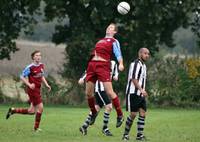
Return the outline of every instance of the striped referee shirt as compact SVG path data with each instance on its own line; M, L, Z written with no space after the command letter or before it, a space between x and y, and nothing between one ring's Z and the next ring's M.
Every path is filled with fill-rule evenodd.
M137 59L131 63L129 68L128 79L127 85L126 88L126 94L135 94L139 96L141 95L141 91L137 88L135 86L132 80L135 79L137 79L139 84L141 87L141 88L145 90L146 82L146 75L147 77L146 72L146 65L139 59Z
M112 60L111 63L111 79L113 79L113 77L118 77L119 73L118 71L118 67L115 61ZM102 82L97 80L95 84L95 92L96 92L99 93L97 92L105 91L104 87ZM83 81L86 77L86 70L85 72L80 79L83 79Z

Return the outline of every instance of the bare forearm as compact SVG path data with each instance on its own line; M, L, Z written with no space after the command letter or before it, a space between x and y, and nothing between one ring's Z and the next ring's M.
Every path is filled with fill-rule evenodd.
M137 79L132 79L132 81L136 88L141 91L143 90L139 84Z
M21 80L28 86L32 85L29 83L28 79L24 78L26 77L21 77Z
M46 80L45 77L42 77L42 83L43 81L45 85L48 86L49 86L49 85Z
M122 58L118 60L119 66L120 64L123 65L123 58Z
M124 70L123 59L122 58L118 60L119 66L120 67L118 67L120 71L123 71Z

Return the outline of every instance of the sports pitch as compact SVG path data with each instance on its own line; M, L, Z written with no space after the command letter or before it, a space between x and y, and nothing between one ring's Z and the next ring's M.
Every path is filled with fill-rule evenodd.
M117 142L121 141L122 136L124 129L124 124L119 128L115 128L116 119L116 115L114 109L112 112L110 118L109 125L110 129L114 136L110 137L105 137L101 131L102 127L103 109L97 118L95 124L89 127L87 136L84 136L79 132L79 128L82 124L86 117L88 112L88 108L76 108L65 106L45 106L40 127L43 131L36 133L32 131L34 122L34 116L20 115L15 115L11 116L8 120L5 119L5 115L9 106L5 105L0 105L0 142L90 142ZM145 134L149 142L200 142L200 110L184 109L149 109L147 115L145 127ZM130 141L135 141L136 129L136 120L135 120L132 127L130 134ZM124 111L127 117L128 113Z

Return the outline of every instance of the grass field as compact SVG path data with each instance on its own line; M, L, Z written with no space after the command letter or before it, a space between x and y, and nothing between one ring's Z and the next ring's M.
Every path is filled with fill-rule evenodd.
M90 142L116 142L121 141L122 134L124 129L124 124L119 128L115 128L116 119L115 118L115 112L113 111L111 115L110 122L110 128L114 136L112 137L107 137L103 135L101 131L102 125L102 111L97 119L95 124L88 129L88 135L82 136L78 130L78 129L84 120L87 114L88 110L87 108L73 108L65 106L61 106L57 107L51 106L49 107L45 106L45 110L42 118L41 125L42 132L36 133L33 132L32 129L34 121L34 117L32 116L17 115L11 116L10 120L5 120L5 115L9 106L0 105L0 142ZM172 109L149 109L145 127L145 134L151 142L200 142L200 110ZM136 121L134 121L134 125L132 127L130 135L130 141L135 141L136 125ZM125 113L126 117L129 113Z

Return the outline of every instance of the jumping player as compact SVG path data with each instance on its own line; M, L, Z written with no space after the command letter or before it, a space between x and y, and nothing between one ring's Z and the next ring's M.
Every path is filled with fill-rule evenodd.
M103 120L103 125L102 132L107 136L112 136L112 134L109 129L108 126L110 113L112 109L112 105L110 100L108 96L106 94L105 90L103 86L103 83L97 80L95 86L95 96L94 94L96 101L95 107L98 113L103 106L105 107L105 108ZM89 125L93 125L91 123L91 112L90 112L87 117L83 125L79 128L80 132L84 135L87 135L87 127L88 129ZM118 79L118 71L116 62L112 60L111 63L111 79L114 79L116 82ZM86 74L85 72L81 78L80 78L78 83L81 84L83 84L86 76Z
M20 114L28 114L32 115L35 114L35 118L34 131L40 131L39 126L43 109L43 105L41 95L41 90L40 92L41 87L41 83L44 82L45 86L47 87L50 92L51 88L47 82L44 76L44 64L41 63L41 52L37 50L30 55L33 61L33 62L24 69L20 77L23 82L27 85L27 93L29 97L30 101L30 106L28 109L22 108L9 108L8 113L7 111L6 119L7 119L12 115L17 113Z
M122 71L124 70L123 60L121 52L120 45L117 39L114 38L114 36L117 32L117 26L113 23L111 23L106 29L106 36L97 42L94 49L93 49L88 65L86 73L86 94L88 102L88 104L92 113L91 117L91 121L93 124L97 115L97 111L95 107L95 99L93 94L96 81L98 80L102 82L105 89L106 94L112 99L112 103L117 113L117 120L116 127L120 127L124 119L123 118L123 113L120 105L120 101L118 97L114 91L112 86L110 74L110 64L111 56L114 54L118 61L119 65L119 70Z

